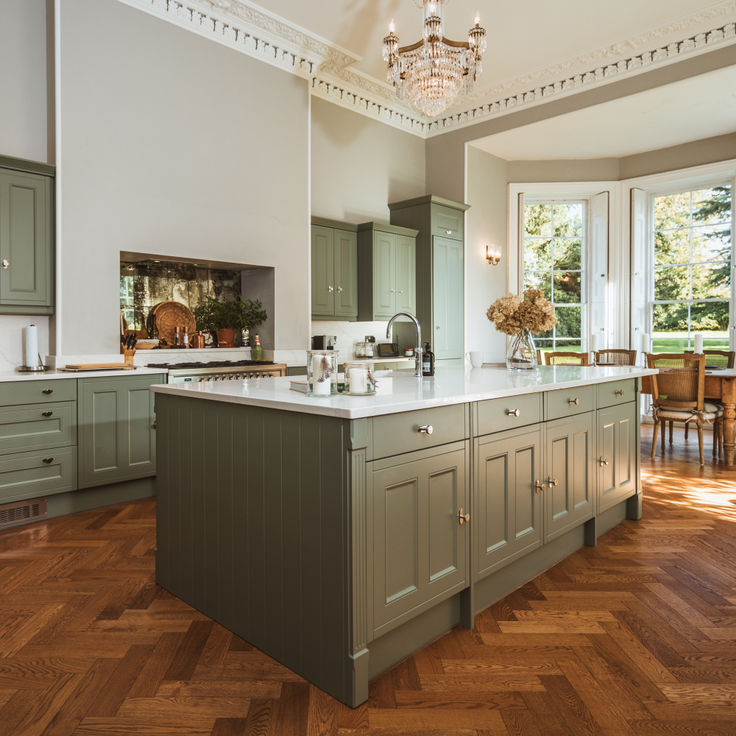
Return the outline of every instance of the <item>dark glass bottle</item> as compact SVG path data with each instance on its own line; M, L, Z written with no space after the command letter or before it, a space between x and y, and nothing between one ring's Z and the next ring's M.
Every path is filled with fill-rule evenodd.
M424 350L422 354L422 376L434 376L435 368L435 358L434 354L431 350L429 341L424 345Z

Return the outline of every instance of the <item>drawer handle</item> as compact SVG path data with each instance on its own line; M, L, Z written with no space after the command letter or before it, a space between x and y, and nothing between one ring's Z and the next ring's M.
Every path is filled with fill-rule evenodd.
M517 409L506 409L506 411L505 412L507 416L513 416L518 417L520 416L520 412L519 408L515 408Z
M623 397L624 394L624 390L623 389L619 389L614 391L614 395L618 397Z
M52 463L54 460L54 458L53 457L49 457L47 458L43 458L42 462L47 465Z
M53 393L53 389L49 388L47 388L42 390L42 393L46 395L49 395Z
M535 493L543 492L545 488L545 483L538 480L535 480Z
M41 413L43 417L49 417L53 415L53 411L45 411Z
M576 397L572 399L568 399L568 405L571 406L578 406L579 404L579 399L580 398Z
M550 476L548 476L546 483L549 487L557 487L558 485L558 481L556 478L554 479Z
M599 465L602 467L607 466L609 465L609 461L604 457L601 456L599 459Z
M418 427L417 431L420 433L428 435L432 435L434 430L433 425L429 424L430 425L423 425Z
M458 520L460 525L467 524L470 522L470 514L464 511L464 510L461 506L458 513Z

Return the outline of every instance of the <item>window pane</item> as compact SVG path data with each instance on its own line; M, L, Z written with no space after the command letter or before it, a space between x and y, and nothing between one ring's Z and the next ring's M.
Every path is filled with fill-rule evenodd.
M526 234L536 236L550 237L552 233L551 228L551 206L548 204L531 204L525 206L524 216L525 222L525 230Z
M688 316L689 312L687 303L681 303L677 304L655 304L653 307L653 333L682 332L687 332L688 328Z
M577 304L581 303L581 272L562 272L564 273L554 272L554 303L573 303Z
M582 314L580 306L561 306L556 308L557 323L556 328L556 337L565 337L580 338L582 331Z
M689 226L690 222L690 195L688 191L683 193L673 194L664 196L656 197L654 201L654 226L655 230Z
M693 192L693 225L706 224L711 225L731 222L731 186L723 185Z
M730 227L720 227L707 226L693 228L693 260L696 262L710 261L724 259L730 259L731 250L730 237Z
M555 237L579 237L582 235L583 223L583 203L564 203L562 204L556 204L552 207Z
M731 291L731 268L728 262L723 261L709 264L693 265L692 296L695 299L729 298Z
M669 266L663 267L655 268L654 275L654 297L658 301L688 299L690 296L690 266Z
M691 306L691 331L704 333L709 332L720 332L727 333L729 322L729 311L727 302L694 302Z
M551 281L550 272L526 272L524 279L524 289L531 288L536 288L541 290L546 299L551 300Z
M544 239L527 237L525 241L524 258L524 265L525 269L536 271L543 270L551 268L551 263L552 241L548 239Z
M687 227L686 229L675 230L659 232L655 232L655 265L661 265L683 263L689 262L690 258L690 231Z
M553 248L554 250L554 268L557 270L580 270L581 266L582 244L580 239L555 239Z

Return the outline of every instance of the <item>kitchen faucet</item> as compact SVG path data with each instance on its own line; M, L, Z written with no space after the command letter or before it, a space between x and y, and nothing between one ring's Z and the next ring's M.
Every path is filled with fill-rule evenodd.
M423 353L421 337L421 328L416 316L407 312L399 312L391 317L387 325L386 338L391 340L391 330L394 320L398 317L403 316L409 318L415 325L417 337L417 344L415 348L415 376L422 378L422 353Z

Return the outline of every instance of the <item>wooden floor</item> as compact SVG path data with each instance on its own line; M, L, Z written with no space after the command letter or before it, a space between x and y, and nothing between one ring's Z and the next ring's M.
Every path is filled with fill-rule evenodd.
M610 734L736 734L736 473L708 465L701 471L697 462L697 438L691 435L687 452L648 461L651 431L645 428L643 446L645 493L644 520L625 523L600 539L597 548L585 548L477 617L475 631L457 629L372 683L370 702L351 711L153 584L154 504L148 500L37 524L0 533L0 734L23 736L34 734L114 736L361 734L447 736Z

